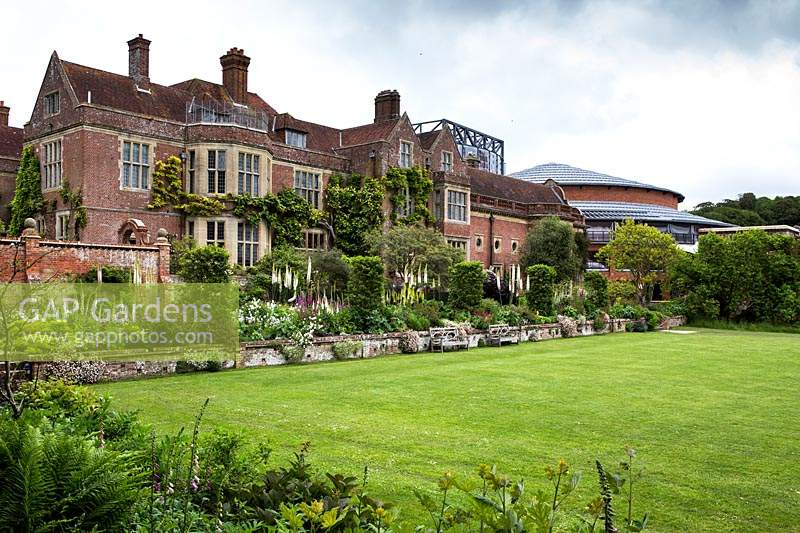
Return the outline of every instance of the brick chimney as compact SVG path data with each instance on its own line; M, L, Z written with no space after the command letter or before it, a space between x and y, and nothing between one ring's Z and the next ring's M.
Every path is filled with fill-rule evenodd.
M248 89L248 70L250 58L245 55L243 50L234 47L219 59L222 67L223 81L223 85L233 100L237 103L242 104L246 104Z
M10 108L5 105L4 101L0 101L0 126L9 126L9 116Z
M387 120L396 119L400 117L400 96L398 90L382 90L375 98L375 116L374 121L375 123Z
M144 38L142 34L137 35L139 36L132 39L127 42L129 49L129 75L140 88L147 89L149 85L149 48L151 41Z

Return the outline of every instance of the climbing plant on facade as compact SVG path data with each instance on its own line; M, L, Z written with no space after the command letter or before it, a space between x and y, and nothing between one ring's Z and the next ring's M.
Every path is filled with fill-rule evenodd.
M73 190L71 187L68 180L64 180L61 188L59 192L61 198L68 210L68 217L66 235L67 240L77 239L77 231L86 227L87 223L87 210L83 203L82 189Z
M433 224L434 219L428 208L428 201L433 188L433 182L427 170L419 167L404 168L392 167L387 171L386 177L387 189L391 193L392 211L392 221L411 224L421 222L427 225Z
M365 241L365 235L377 228L381 227L384 221L383 204L386 189L384 179L357 175L344 176L335 175L330 178L326 191L326 210L329 222L334 232L336 240L336 246L348 255L363 255L367 254L369 246Z
M16 181L15 195L10 205L11 215L8 230L10 235L19 235L23 229L25 218L34 218L42 212L44 201L41 188L41 179L39 161L32 146L26 146L23 150Z
M273 232L272 246L280 246L285 244L293 246L301 246L303 242L303 230L317 224L322 218L322 212L316 209L306 200L298 195L291 189L285 189L276 194L271 193L261 196L240 195L233 197L234 206L233 214L238 217L247 219L252 225L263 221Z
M147 205L149 209L157 209L165 207L170 207L189 216L214 216L220 214L224 208L224 204L218 199L185 192L181 178L182 164L178 157L171 156L164 160L156 160L153 178L151 202Z

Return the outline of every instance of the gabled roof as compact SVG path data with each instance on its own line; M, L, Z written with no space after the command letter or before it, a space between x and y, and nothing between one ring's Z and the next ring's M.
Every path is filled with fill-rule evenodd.
M542 204L566 204L553 188L545 185L526 182L521 180L493 173L469 166L466 171L471 180L471 193L523 203Z
M536 166L510 174L512 177L535 183L543 183L548 179L553 179L560 185L574 185L623 187L640 188L671 193L678 197L679 202L684 201L684 196L672 190L650 185L640 182L583 169L564 164L554 163L549 163Z
M635 221L662 222L666 223L673 222L691 224L712 227L727 227L732 225L719 221L710 219L668 207L655 205L623 202L577 201L570 201L569 205L578 208L584 215L587 220L620 221L631 219Z
M191 94L179 88L149 83L149 93L137 90L134 80L129 77L61 60L64 70L79 102L84 103L89 101L88 94L91 90L91 104L103 106L149 116L183 122L186 118L186 103L191 100Z
M395 127L402 118L388 120L341 130L342 134L342 147L352 146L385 140L387 140L389 136Z
M439 130L435 130L418 134L419 139L422 146L425 150L429 150L433 145L439 136L444 130L440 128Z
M5 157L19 160L23 143L23 129L19 128L4 126L0 126L0 157Z

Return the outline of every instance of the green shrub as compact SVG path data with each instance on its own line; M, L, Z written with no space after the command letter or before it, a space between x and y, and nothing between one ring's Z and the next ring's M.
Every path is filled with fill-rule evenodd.
M357 328L353 320L353 316L352 312L349 308L345 308L338 311L321 311L318 316L320 327L319 332L324 335L334 335L351 334L356 333Z
M431 326L431 324L427 317L418 313L412 309L406 311L406 317L405 321L407 326L410 330L417 331L424 331L428 330Z
M132 507L139 497L139 490L144 487L143 477L134 463L134 456L96 447L89 437L70 435L31 425L24 420L7 421L0 423L0 497L0 522L6 531L108 531L125 530Z
M228 252L223 248L216 246L206 246L191 249L184 252L179 262L179 269L178 273L186 283L230 283L231 275Z
M384 267L380 258L372 256L356 256L349 259L351 270L347 285L347 299L353 311L363 317L373 311L379 310L383 307L384 289Z
M427 300L414 304L412 308L415 314L426 319L429 323L429 327L438 327L442 325L443 311L441 302L437 300Z
M470 309L479 305L483 296L483 286L486 276L482 264L475 261L462 261L452 266L450 270L450 283L448 301L454 309Z
M607 308L609 304L609 299L608 282L607 278L598 272L586 272L584 279L584 286L586 290L585 304L587 313L597 310L603 310Z
M281 353L285 358L287 363L299 363L304 359L305 355L305 347L296 345L286 345L281 348Z
M128 268L108 266L102 266L101 269L103 283L131 283L131 270ZM97 268L95 267L80 277L80 281L91 283L97 282Z
M553 301L555 294L555 284L557 277L556 271L553 267L546 265L538 264L529 267L527 271L530 287L526 295L526 300L528 305L531 310L541 315L551 315L553 311Z
M342 341L334 344L332 349L334 357L338 360L342 360L356 358L360 354L363 349L364 343L361 341L356 341L348 340L346 341Z
M613 318L622 319L639 319L644 317L646 310L638 305L614 304L609 311L609 316Z
M507 324L511 326L521 326L526 320L524 310L516 306L508 305L503 306L498 306L492 314L492 322L498 324Z
M631 281L615 280L608 283L608 297L611 304L614 305L618 303L627 304L638 304L638 291Z

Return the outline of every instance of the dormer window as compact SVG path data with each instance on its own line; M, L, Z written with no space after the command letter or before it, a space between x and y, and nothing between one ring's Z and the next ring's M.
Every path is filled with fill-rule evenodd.
M286 144L300 148L306 149L307 145L307 134L305 133L294 130L290 130L286 129Z
M44 96L44 114L47 116L58 114L60 111L60 101L59 94L56 90L56 92L51 93Z

